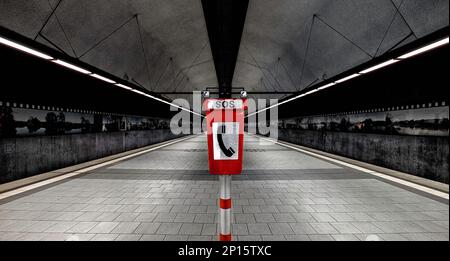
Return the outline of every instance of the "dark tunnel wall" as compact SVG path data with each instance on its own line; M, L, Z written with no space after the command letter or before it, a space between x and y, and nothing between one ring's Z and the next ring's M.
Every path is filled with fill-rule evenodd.
M279 107L279 139L351 158L430 179L448 183L449 179L449 140L448 73L448 46L398 63L386 68L305 97Z

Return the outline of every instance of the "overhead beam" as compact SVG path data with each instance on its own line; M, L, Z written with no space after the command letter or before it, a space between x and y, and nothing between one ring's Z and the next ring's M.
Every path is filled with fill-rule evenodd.
M219 90L219 97L227 98L231 96L232 81L238 54L244 25L248 6L249 0L202 0L202 5L208 33L211 49L214 61Z

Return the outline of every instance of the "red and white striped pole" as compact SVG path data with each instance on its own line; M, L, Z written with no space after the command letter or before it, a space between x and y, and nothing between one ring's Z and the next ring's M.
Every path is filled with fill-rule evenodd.
M219 194L220 198L219 199L219 241L232 241L231 228L231 205L232 207L231 200L231 175L219 175L219 181L220 185Z

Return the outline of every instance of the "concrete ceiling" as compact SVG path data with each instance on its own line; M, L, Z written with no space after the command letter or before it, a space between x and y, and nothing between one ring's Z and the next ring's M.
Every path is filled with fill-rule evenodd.
M410 34L399 46L449 25L448 0L311 0L307 1L289 0L250 0L233 80L233 86L244 87L251 91L294 91L303 89L312 82L326 79L382 54ZM125 74L150 90L157 92L201 90L208 86L217 86L217 79L202 7L201 0L182 1L172 0L63 0L43 29L42 26L60 0L1 0L0 5L0 25L55 48L44 37L48 39L68 54L122 78ZM283 95L257 95L261 98L279 98ZM188 98L187 95L173 95L169 98ZM37 35L41 29L42 36Z

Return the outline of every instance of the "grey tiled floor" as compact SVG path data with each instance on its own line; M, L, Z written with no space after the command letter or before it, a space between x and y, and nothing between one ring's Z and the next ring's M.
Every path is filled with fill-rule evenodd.
M217 177L208 174L205 136L199 136L180 143L175 144L66 181L62 183L37 190L13 199L0 201L0 240L216 240L217 228ZM340 166L273 144L261 143L257 138L246 136L243 176L233 177L232 197L234 201L232 220L232 228L235 240L443 240L449 241L449 212L448 201L438 201L425 195L390 184L366 174Z

